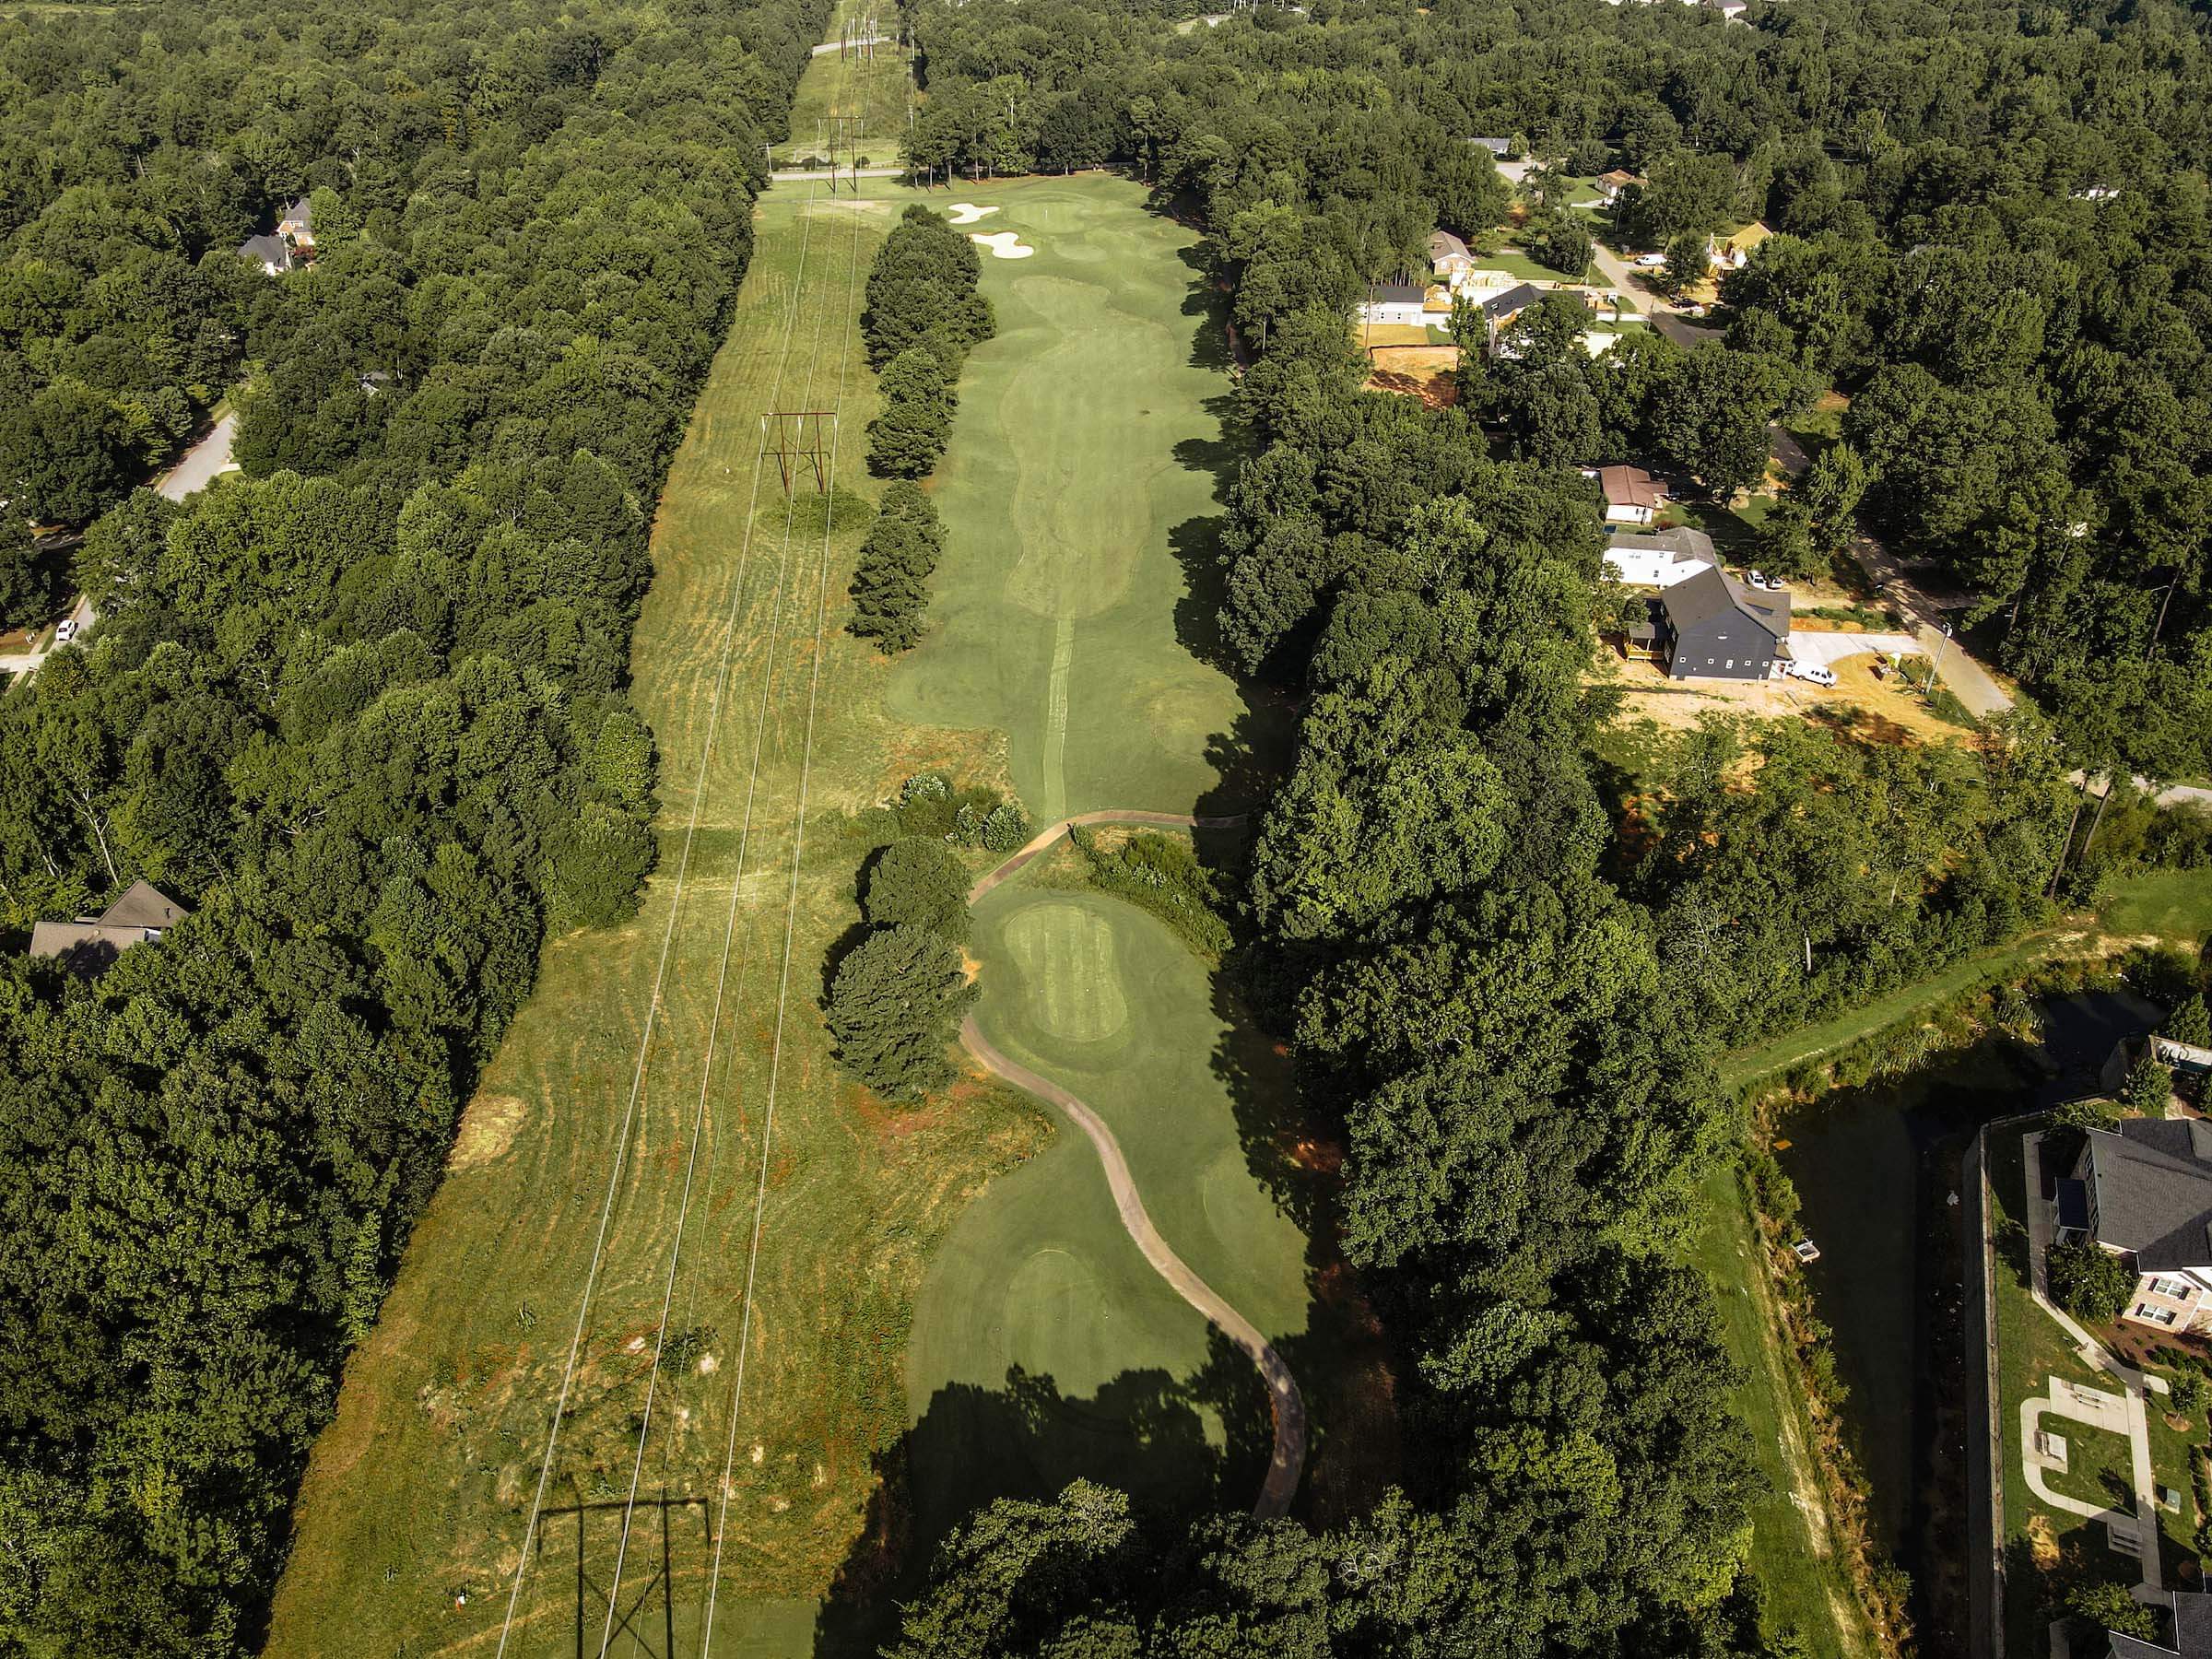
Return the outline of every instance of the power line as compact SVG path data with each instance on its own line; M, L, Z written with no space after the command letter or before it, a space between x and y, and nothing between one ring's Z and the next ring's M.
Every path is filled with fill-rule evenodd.
M787 1002L798 890L803 860L805 822L822 662L821 637L826 616L831 515L825 513L818 572L808 705L802 744L802 759L794 821L794 841L763 1126L759 1180L733 1387L707 1612L701 1635L700 1659L708 1659L713 1635L738 1424L749 1344L749 1330L762 1231L781 1056L781 1041ZM859 263L861 216L855 212L845 312L850 317ZM850 361L853 329L848 325L841 352L837 406L841 406ZM832 426L831 458L834 466L839 429Z
M495 1658L504 1654L519 1604L519 1595L558 1447L560 1427L574 1382L581 1346L604 1256L606 1238L635 1121L705 791L705 779L735 635L736 616L751 535L749 513L745 547L733 577L730 602L689 818L631 1086L576 1322L549 1430ZM803 215L800 261L779 353L778 380L787 356L804 280L811 226L811 217ZM755 492L764 455L756 459Z
M666 1326L678 1270L722 1009L732 938L741 890L765 737L767 713L774 681L775 662L772 656L763 665L753 754L735 875L732 884L721 962L674 1243L671 1252L648 1387L613 1571L600 1653L603 1659L613 1637L617 1606L657 1389L658 1373L665 1348ZM777 578L772 591L768 636L773 640L791 550L797 495L788 490ZM818 310L801 399L809 396L818 356L824 313ZM830 517L825 510L825 534Z

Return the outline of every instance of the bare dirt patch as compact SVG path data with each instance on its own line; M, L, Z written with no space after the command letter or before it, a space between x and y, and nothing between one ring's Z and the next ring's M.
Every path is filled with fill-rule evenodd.
M480 1094L466 1107L449 1160L449 1172L458 1172L488 1163L508 1152L527 1110L525 1101L513 1095Z
M1451 407L1458 399L1458 383L1453 373L1459 363L1459 348L1454 346L1429 346L1379 347L1370 350L1371 372L1366 388L1419 398L1431 408Z

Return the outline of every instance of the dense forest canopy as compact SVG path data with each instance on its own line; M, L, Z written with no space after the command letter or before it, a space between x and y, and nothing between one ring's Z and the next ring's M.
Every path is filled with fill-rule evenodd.
M250 1651L282 1550L293 1483L449 1147L460 1104L532 981L547 933L627 915L653 857L653 738L623 693L653 500L747 262L762 155L827 12L816 0L614 6L440 3L368 12L320 0L18 15L0 27L0 453L21 512L90 524L76 562L100 626L0 700L0 927L80 913L144 877L194 913L95 979L11 951L0 962L0 1154L9 1249L0 1269L0 1649L199 1656ZM175 508L131 484L232 391L244 475ZM302 193L313 207L314 262L273 277L236 247Z

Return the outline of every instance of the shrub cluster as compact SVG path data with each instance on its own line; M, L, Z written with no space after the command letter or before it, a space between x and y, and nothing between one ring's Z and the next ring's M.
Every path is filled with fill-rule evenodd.
M877 369L881 411L869 426L869 465L880 476L914 479L931 473L943 453L958 402L957 379L968 350L995 330L991 305L979 292L980 261L973 244L935 212L914 203L887 239L871 267L862 327L871 365Z
M943 533L935 506L916 483L902 478L887 488L880 510L861 547L850 590L855 612L847 628L856 636L874 639L888 653L911 648L920 638L928 598L927 583L943 549Z
M2090 1243L2067 1242L2052 1244L2045 1256L2050 1295L2058 1304L2077 1318L2092 1324L2110 1324L2122 1314L2136 1280L2121 1259Z

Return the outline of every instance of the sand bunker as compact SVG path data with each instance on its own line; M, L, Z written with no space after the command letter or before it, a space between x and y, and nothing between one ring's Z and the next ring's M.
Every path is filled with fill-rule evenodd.
M948 211L950 222L957 226L976 222L985 217L999 211L998 206L981 206L966 203L952 204Z
M988 234L971 233L971 241L986 247L995 258L1018 259L1031 257L1037 250L1023 243L1019 235L1012 232Z

